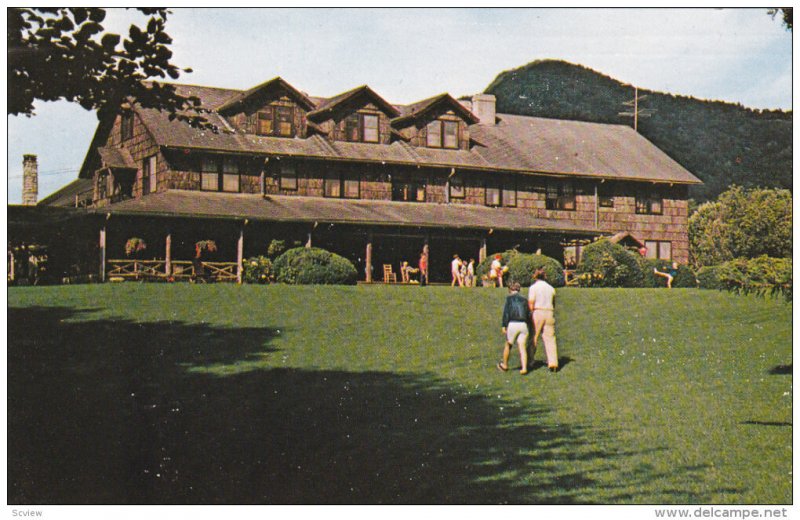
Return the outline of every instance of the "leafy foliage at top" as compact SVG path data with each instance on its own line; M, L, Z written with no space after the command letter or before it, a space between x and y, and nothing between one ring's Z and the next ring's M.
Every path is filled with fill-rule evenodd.
M35 100L48 101L65 100L76 103L88 110L96 110L99 119L119 111L123 105L134 102L143 107L165 110L170 116L199 126L209 126L201 115L200 100L196 97L184 97L177 94L174 86L149 80L156 78L178 79L180 72L192 72L172 64L171 37L164 31L169 11L162 8L138 8L149 19L144 27L131 24L127 38L105 31L103 24L107 11L99 8L9 8L7 40L8 72L8 115L33 115Z
M702 180L704 185L690 187L690 196L700 201L713 199L733 184L745 187L767 187L792 188L792 112L747 109L740 104L701 100L689 97L639 89L639 96L648 95L640 104L640 108L656 109L652 117L639 119L638 128L641 134ZM634 88L585 67L561 61L536 61L517 69L501 72L485 91L496 96L498 112L524 115L605 123L633 125L631 119L618 115L626 107L622 104L634 98Z
M792 194L788 190L776 189L754 189L746 190L738 186L734 187L720 195L718 201L703 203L689 219L689 236L691 261L698 266L714 265L737 258L753 258L764 255L776 258L790 258L792 254Z

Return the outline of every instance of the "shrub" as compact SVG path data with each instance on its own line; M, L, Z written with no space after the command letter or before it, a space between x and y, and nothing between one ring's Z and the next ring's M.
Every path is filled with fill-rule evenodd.
M539 254L528 254L520 253L511 257L507 264L509 268L507 275L509 282L514 281L518 282L523 286L530 286L533 282L533 276L536 270L540 269L544 269L546 276L546 280L555 287L561 287L565 285L564 278L563 269L558 261L550 257Z
M781 295L789 302L792 297L792 259L780 258L773 258L763 255L752 259L738 258L722 264L717 268L717 274L721 287L730 291L748 294L752 293L760 295Z
M698 282L701 289L715 289L720 290L724 288L719 279L719 266L704 266L698 270L697 275Z
M611 242L607 239L601 239L584 247L581 260L577 270L579 285L589 287L641 287L643 283L642 271L636 256L620 245Z
M278 257L273 264L275 279L279 282L290 284L355 284L357 276L357 270L350 261L340 256L319 248L312 248L300 247L288 250Z
M243 282L253 284L266 284L271 282L273 277L273 268L271 260L264 256L258 256L247 259L243 265Z
M667 260L649 259L639 256L638 260L643 277L643 287L650 287L657 288L666 286L666 279L657 276L653 273L653 269L657 269L662 272L667 272L671 270L672 262ZM689 265L679 265L677 273L673 279L672 286L674 288L680 287L691 288L697 287L697 282L695 274Z

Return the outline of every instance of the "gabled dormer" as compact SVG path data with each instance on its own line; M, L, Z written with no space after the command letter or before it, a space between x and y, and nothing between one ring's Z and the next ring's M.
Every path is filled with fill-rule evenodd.
M402 114L391 121L392 127L396 131L413 146L443 149L468 150L470 145L469 125L479 122L478 118L464 106L448 94L445 93L402 108Z
M325 136L334 141L341 141L386 144L391 143L391 131L390 120L400 115L398 110L367 86L364 85L324 101L313 111L307 114L308 120L314 131Z
M281 78L277 77L234 96L218 108L217 112L226 118L237 131L249 134L272 137L305 137L307 133L306 122L306 114L315 108L314 102Z

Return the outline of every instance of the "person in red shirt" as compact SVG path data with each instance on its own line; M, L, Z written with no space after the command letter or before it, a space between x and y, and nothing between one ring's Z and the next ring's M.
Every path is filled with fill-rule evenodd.
M420 256L419 262L420 282L420 286L425 286L428 282L428 259L427 255L423 252Z

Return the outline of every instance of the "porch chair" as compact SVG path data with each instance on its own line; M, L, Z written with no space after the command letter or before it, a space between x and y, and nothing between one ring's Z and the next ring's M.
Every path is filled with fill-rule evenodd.
M384 283L397 283L396 273L394 273L391 264L383 264L383 279Z

